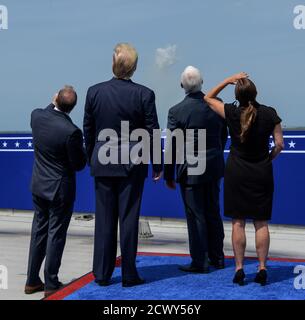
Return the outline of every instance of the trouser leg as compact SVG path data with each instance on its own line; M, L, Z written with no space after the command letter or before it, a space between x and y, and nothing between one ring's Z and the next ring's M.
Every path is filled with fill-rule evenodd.
M138 240L139 217L144 183L145 178L135 170L126 178L122 178L119 188L119 210L120 232L120 241L122 261L122 278L125 280L134 280L138 278L138 275L136 267L136 259Z
M45 200L33 195L33 201L35 210L34 215L32 226L30 247L29 254L28 266L27 277L27 286L34 286L40 284L41 280L39 276L41 266L46 254L47 241L48 237L49 213L49 201Z
M117 248L117 239L118 217L117 192L116 187L119 178L95 178L96 200L95 228L94 251L93 272L96 280L109 280L111 277L115 267Z
M220 213L219 197L220 189L220 180L213 180L213 181L206 183L204 187L204 195L205 214L207 226L208 244L209 259L214 262L224 259L224 254L223 250L224 244L224 231L223 222Z
M188 230L189 240L189 244L190 252L192 260L192 266L202 268L206 266L207 254L208 250L207 235L207 228L204 209L203 194L204 190L202 185L187 185L181 184L181 192L185 208Z
M66 201L57 196L53 202L50 208L49 228L48 233L49 233L48 238L46 254L45 268L44 272L45 276L45 290L52 290L57 289L59 285L58 274L66 241L67 232L71 218L73 210L73 202Z

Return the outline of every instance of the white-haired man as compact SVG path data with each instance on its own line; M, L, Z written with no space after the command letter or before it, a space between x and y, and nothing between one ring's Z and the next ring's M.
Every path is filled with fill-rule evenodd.
M151 137L150 141L151 153L153 145L152 135L154 129L159 129L158 119L156 109L154 92L148 88L133 82L131 78L137 66L138 56L136 51L130 44L122 43L116 46L114 50L112 67L114 76L111 80L92 86L88 91L86 101L84 120L84 131L87 153L90 161L91 173L95 178L96 202L94 260L93 271L96 282L101 286L106 286L110 284L111 277L115 267L117 248L117 235L118 219L120 223L120 239L122 262L122 286L127 287L143 284L144 280L139 277L136 267L136 259L138 236L139 213L144 185L144 181L148 173L148 168L147 164L121 163L110 163L106 164L100 163L99 152L107 141L99 141L100 133L109 129L116 134L110 139L118 139L117 143L122 154L127 137L121 137L121 127L122 121L129 122L128 152L136 142L129 141L130 132L136 129L145 129ZM160 180L162 165L153 164L153 181Z
M224 258L223 247L224 233L222 220L220 216L219 202L220 180L223 176L224 172L224 163L223 152L227 138L227 129L225 123L222 118L212 111L204 101L204 95L201 90L203 82L200 71L196 67L189 66L183 72L181 76L181 86L185 91L186 96L184 100L170 109L168 115L168 130L173 131L181 128L184 132L188 129L195 129L195 138L194 145L198 147L198 129L206 129L206 169L204 173L199 175L188 175L188 166L190 166L186 161L182 164L166 164L164 168L164 178L169 189L176 189L176 181L180 184L181 192L184 204L188 228L189 244L192 261L190 265L178 267L183 271L188 272L206 273L209 272L209 263L218 268L224 268ZM174 140L172 146L168 146L167 152L172 152L172 159L175 159L176 150L177 146ZM176 180L175 177L175 166L176 168Z

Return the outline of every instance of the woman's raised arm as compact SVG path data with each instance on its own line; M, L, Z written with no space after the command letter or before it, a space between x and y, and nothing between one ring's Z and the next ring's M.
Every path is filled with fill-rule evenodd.
M225 118L225 116L224 103L218 99L217 98L218 95L227 85L232 84L236 84L236 82L240 79L247 78L248 76L249 75L244 72L242 72L227 78L207 93L204 97L204 99L211 108L222 117Z

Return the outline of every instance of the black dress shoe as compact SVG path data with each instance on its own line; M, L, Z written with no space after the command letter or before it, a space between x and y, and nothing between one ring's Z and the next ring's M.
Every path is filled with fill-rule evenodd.
M217 269L224 269L225 267L225 263L223 259L219 259L221 260L214 261L210 261L210 265Z
M245 285L244 284L245 274L243 269L238 269L240 270L236 271L233 281L233 283L238 284L241 286Z
M267 271L265 269L261 269L257 274L254 281L257 283L261 284L261 286L265 286L267 282Z
M138 278L139 279L131 280L123 280L122 282L122 286L125 287L131 287L144 284L146 281L144 279Z
M28 294L33 294L39 292L44 291L44 284L42 283L39 284L34 286L26 285L24 291L25 294L30 295Z
M205 274L209 273L209 269L208 267L202 268L195 267L191 265L187 265L185 266L179 266L179 270L186 272L195 273L201 273Z
M109 286L110 284L110 280L95 280L95 283L99 284L98 285L103 287L104 286Z

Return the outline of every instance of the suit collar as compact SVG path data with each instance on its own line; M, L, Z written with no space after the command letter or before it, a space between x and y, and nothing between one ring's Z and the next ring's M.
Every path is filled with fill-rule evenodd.
M204 96L205 96L203 92L199 91L200 92L192 93L188 94L185 98L186 99L199 99L203 100Z
M133 81L130 79L123 79L114 77L110 80L112 81L121 82L127 82L131 83Z
M55 115L65 118L72 123L72 121L69 115L66 114L66 113L55 110L54 107L55 107L53 103L52 103L46 107L46 110L50 112Z

